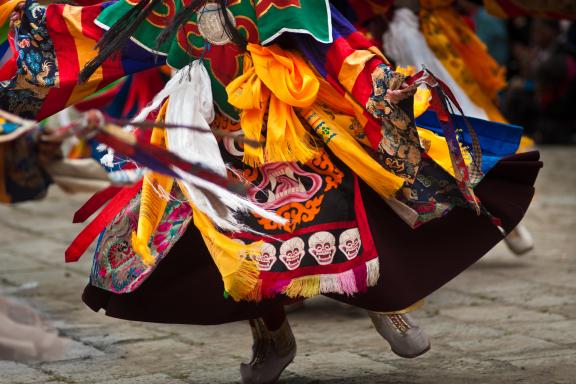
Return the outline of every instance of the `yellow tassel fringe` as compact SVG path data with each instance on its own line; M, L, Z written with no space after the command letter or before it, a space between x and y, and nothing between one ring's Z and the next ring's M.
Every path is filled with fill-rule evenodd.
M142 189L137 231L132 233L132 246L135 252L141 257L144 264L148 266L154 264L155 260L148 245L164 213L168 202L167 198L159 193L161 190L170 192L174 181L172 177L154 172L150 172L144 178ZM154 128L152 133L150 143L165 148L166 148L165 133L165 129L158 128ZM160 110L158 117L158 121L164 118L168 101L166 101Z
M232 298L237 301L247 299L254 290L258 282L259 272L257 265L252 256L260 254L262 242L257 242L246 245L231 238L220 232L206 215L192 205L193 210L194 224L201 233L208 249L222 277L225 289Z
M312 275L314 276L309 276L297 278L293 279L284 289L282 293L291 298L298 297L303 297L308 298L320 294L320 283L321 279L320 275Z

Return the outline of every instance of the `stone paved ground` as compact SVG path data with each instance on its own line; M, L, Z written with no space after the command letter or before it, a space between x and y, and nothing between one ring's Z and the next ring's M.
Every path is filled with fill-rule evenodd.
M305 310L290 315L299 345L299 355L284 375L282 382L291 384L338 383L576 383L576 175L574 171L576 152L575 148L546 148L541 152L547 165L540 177L537 197L525 223L536 239L537 249L522 258L514 257L501 245L476 265L429 298L428 305L416 315L433 340L432 351L416 360L405 360L394 356L385 342L379 338L364 313L324 300L316 300ZM69 224L72 213L87 196L66 196L53 188L48 199L41 202L0 208L0 290L38 281L38 288L21 292L16 295L37 309L72 342L66 354L60 361L31 364L0 362L0 383L97 383L120 384L232 383L238 381L238 364L248 356L250 345L248 325L244 323L210 327L145 324L119 321L94 313L83 307L79 297L90 267L89 255L76 265L63 265L63 250L80 228Z

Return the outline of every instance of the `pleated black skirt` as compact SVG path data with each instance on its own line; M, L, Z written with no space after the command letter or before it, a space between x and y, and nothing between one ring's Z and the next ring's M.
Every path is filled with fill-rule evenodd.
M405 308L424 298L448 282L474 263L502 240L503 236L487 217L478 216L470 210L457 207L445 217L432 221L414 230L404 223L386 204L383 200L366 185L361 182L361 192L374 241L378 250L380 265L380 278L378 284L365 292L351 296L333 294L327 295L336 300L374 311L393 311ZM284 300L280 297L258 303L238 302L223 296L224 289L220 276L197 230L192 225L153 273L136 291L126 294L116 294L88 285L83 292L83 301L96 312L104 308L107 316L130 320L165 323L196 324L217 324L259 317ZM534 184L542 164L536 151L503 158L485 177L475 190L485 207L496 217L500 218L506 231L512 230L522 219L534 195Z

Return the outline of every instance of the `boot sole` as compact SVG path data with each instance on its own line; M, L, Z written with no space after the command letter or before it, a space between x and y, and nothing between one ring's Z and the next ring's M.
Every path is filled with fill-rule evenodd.
M272 384L277 383L280 377L287 367L293 362L294 358L292 358L282 369L278 375L271 381L264 384Z
M409 355L400 353L396 351L393 348L392 351L393 353L400 357L410 359L418 357L428 352L431 348L431 344L429 344L426 348L419 352L418 353Z
M276 377L275 377L271 380L266 382L258 383L259 384L273 384L277 383L282 374L285 370L293 361L296 355L296 352L293 357L284 365ZM242 384L256 384L252 381L242 381Z

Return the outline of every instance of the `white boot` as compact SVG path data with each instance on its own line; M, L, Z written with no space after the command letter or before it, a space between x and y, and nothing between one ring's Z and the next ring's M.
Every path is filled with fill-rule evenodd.
M515 229L510 232L504 240L508 247L515 255L520 256L528 252L534 248L534 241L530 233L527 228L523 224L519 224Z
M415 358L427 352L430 348L430 341L425 333L414 321L408 314L386 314L368 311L369 316L378 332L390 345L393 352L397 355L404 358Z

